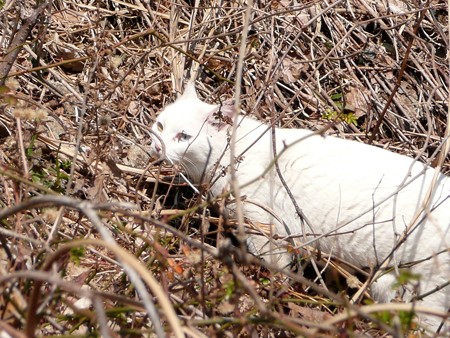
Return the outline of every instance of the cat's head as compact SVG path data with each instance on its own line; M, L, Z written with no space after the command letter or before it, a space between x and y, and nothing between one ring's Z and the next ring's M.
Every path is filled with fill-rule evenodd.
M219 105L212 105L202 101L198 97L193 83L191 81L187 86L184 93L174 102L168 105L158 116L152 127L154 133L150 152L152 157L167 160L172 163L182 165L190 175L197 176L216 160L219 152L224 152L227 140L227 131L232 122L235 112L233 101L226 101Z

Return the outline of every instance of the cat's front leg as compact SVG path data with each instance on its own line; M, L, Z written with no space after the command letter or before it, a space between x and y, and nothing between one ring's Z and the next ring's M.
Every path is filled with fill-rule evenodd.
M263 229L258 229L258 227L253 227L249 230L249 234L246 240L248 251L255 256L271 264L280 269L290 269L293 259L293 255L288 252L287 247L288 243L284 240L270 238L270 235L264 232Z

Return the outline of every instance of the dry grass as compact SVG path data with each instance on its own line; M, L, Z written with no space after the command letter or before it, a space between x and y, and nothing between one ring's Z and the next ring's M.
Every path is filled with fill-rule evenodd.
M1 47L0 79L7 82L0 89L0 189L1 193L0 264L0 329L13 337L52 336L162 336L219 337L364 335L368 336L401 335L400 312L406 305L351 306L345 301L347 292L354 293L345 283L357 274L342 263L323 256L318 268L328 266L325 279L341 284L325 290L319 286L320 278L306 270L306 278L291 273L292 282L288 285L283 274L250 257L251 264L238 264L232 258L236 250L220 232L224 220L212 217L197 196L168 168L151 165L147 153L150 140L149 128L159 111L180 92L186 79L197 78L201 96L212 102L232 96L238 67L242 66L241 105L244 111L262 120L276 120L279 126L319 129L332 123L329 133L377 145L431 162L448 172L450 168L441 151L448 122L448 6L441 0L427 1L420 7L417 1L384 0L312 1L257 1L252 10L244 46L240 53L245 9L238 1L124 1L112 0L40 2L37 10L34 3L11 0L1 3Z

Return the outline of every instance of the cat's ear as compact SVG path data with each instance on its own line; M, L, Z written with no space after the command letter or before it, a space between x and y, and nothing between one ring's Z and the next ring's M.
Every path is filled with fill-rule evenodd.
M180 97L182 99L198 99L198 98L195 87L195 82L191 80L187 83L187 84L183 93Z
M208 118L208 122L212 125L216 127L220 130L228 125L233 125L233 119L236 114L235 103L234 99L230 99L223 102L219 105L214 108L210 113Z

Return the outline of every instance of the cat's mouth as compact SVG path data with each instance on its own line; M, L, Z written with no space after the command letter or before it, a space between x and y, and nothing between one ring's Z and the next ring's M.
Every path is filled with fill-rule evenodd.
M156 165L163 164L170 165L168 166L178 167L179 165L177 161L174 161L170 158L164 153L160 149L156 149L153 145L150 149L149 154L152 160L152 163Z
M164 163L168 163L165 159L165 158L160 157L156 157L152 155L151 157L152 161L153 164L155 165L159 165Z
M152 159L153 159L155 164L159 164L165 161L166 161L167 158L160 148L154 143L152 143L150 147L149 154Z

